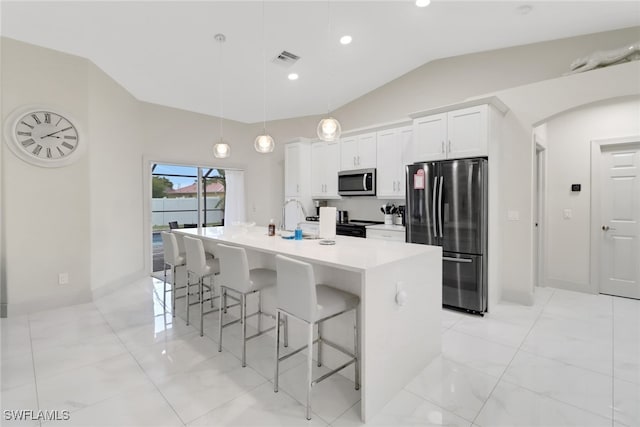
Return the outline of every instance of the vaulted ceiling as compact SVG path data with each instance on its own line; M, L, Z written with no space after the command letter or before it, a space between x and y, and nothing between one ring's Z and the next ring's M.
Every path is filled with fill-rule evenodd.
M325 113L347 103L427 62L440 58L640 25L640 1L535 1L528 3L521 1L433 1L429 7L419 8L411 1L333 1L203 1L37 2L25 1L1 3L2 21L1 34L8 37L88 58L140 100L213 115L251 123L269 120ZM280 65L271 61L283 51L287 51L301 57L294 65ZM339 38L348 34L354 39L350 45L340 45ZM226 43L217 43L213 37L220 32L226 36ZM300 77L293 82L286 77L295 71Z

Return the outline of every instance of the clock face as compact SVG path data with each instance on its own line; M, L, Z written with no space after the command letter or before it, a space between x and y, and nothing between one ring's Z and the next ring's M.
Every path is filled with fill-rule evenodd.
M61 115L50 111L32 111L24 115L18 119L15 126L14 137L20 149L29 155L44 160L55 161L66 157L70 155L77 149L79 142L78 132L75 127L68 119Z
M5 124L6 140L12 151L20 158L32 164L47 167L60 167L71 163L79 157L80 152L84 150L86 144L76 123L68 114L60 112L57 108L50 108L38 106L30 106L14 111Z

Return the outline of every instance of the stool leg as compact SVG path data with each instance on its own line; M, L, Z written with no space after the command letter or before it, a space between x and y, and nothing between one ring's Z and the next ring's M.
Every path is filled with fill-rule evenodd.
M213 303L215 293L214 292L214 276L210 276L210 303L212 310L214 307L214 301Z
M355 311L355 316L354 339L354 352L356 359L354 364L355 368L355 389L358 390L360 389L360 347L359 343L360 339L360 310L359 305Z
M165 262L164 267L164 275L163 294L163 303L164 309L166 312L166 302L167 282L167 265Z
M322 366L322 329L320 321L317 325L318 333L317 354L317 365L318 367Z
M200 305L199 303L200 309L200 335L202 338L203 334L203 326L204 310L203 305L204 307L204 279L201 277L199 281L199 293Z
M222 307L220 307L219 312L219 324L218 339L219 337L218 344L218 351L221 352L222 350L222 340L223 318L223 311ZM220 299L221 303L226 299L226 288L222 285L220 290L221 294L221 295Z
M242 294L241 299L241 308L242 330L242 367L246 367L246 294Z
M283 323L284 329L284 344L283 344L285 348L288 347L288 316L284 315L284 319Z
M189 323L189 317L190 297L190 275L188 270L187 273L186 294L186 324L188 327Z
M173 265L172 270L172 316L174 319L176 315L175 311L176 311L176 271L177 267Z
M276 326L275 324L276 329L275 358L275 363L274 384L274 392L278 392L279 367L279 353L280 331L280 311L276 309Z
M307 393L306 416L307 420L311 420L311 410L312 376L313 354L313 323L309 323L308 327L307 338L308 342L307 343Z
M258 291L258 306L257 325L257 329L259 333L262 329L261 327L262 319L262 314L261 307L262 309L261 293L262 292Z

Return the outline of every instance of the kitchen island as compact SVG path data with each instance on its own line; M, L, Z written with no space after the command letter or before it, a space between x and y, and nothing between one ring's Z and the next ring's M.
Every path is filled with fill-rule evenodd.
M336 236L334 245L321 245L318 240L287 240L278 236L268 237L266 227L247 227L229 226L174 230L179 234L202 238L206 250L216 254L216 243L226 243L246 248L251 268L260 267L275 268L275 254L281 254L312 263L317 282L331 285L359 296L361 300L361 343L361 416L363 421L370 419L441 352L442 256L440 247L340 236ZM325 322L323 335L346 348L353 348L353 314L348 313ZM326 345L322 362L329 368L337 367L344 361L338 353ZM290 347L295 348L304 345L304 340L296 329L294 322L290 322ZM353 369L346 368L340 373L353 380Z

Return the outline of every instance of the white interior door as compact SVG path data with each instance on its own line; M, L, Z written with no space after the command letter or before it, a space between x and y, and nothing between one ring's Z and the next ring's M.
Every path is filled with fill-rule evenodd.
M636 146L629 149L603 149L601 156L601 209L602 227L600 251L600 270L601 274L600 285L600 292L608 294L632 298L640 299L640 165L640 148Z

